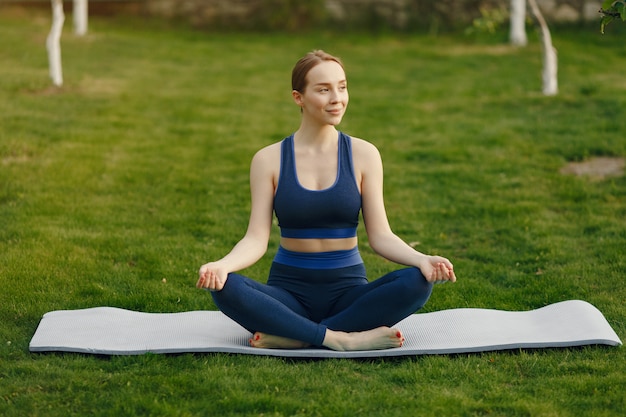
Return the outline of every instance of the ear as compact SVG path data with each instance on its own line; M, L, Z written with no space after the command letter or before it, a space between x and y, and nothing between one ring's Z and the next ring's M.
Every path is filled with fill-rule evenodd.
M302 95L299 91L295 90L292 91L292 96L294 101L298 106L302 106L303 102Z

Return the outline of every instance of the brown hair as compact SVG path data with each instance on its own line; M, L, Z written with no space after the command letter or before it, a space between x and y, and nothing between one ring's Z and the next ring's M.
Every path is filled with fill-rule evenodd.
M292 90L303 92L307 86L306 77L309 71L314 67L322 62L333 61L339 64L343 69L344 67L340 58L334 56L327 53L322 50L315 50L309 53L308 53L297 62L292 71Z

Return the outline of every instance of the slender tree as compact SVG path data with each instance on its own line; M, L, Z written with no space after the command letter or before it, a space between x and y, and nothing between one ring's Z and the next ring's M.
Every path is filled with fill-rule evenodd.
M88 0L73 0L73 15L74 31L76 35L81 36L85 35L87 33L88 25Z
M510 41L513 46L526 46L528 41L526 33L526 0L511 0L510 27Z
M61 53L60 40L65 18L62 0L51 0L52 12L52 26L46 41L49 63L49 73L55 86L60 86L63 84L63 80L61 60Z
M539 26L543 53L543 68L542 72L543 88L544 95L556 95L558 91L557 69L558 65L557 58L557 51L553 46L549 28L539 8L536 0L527 0L532 13Z

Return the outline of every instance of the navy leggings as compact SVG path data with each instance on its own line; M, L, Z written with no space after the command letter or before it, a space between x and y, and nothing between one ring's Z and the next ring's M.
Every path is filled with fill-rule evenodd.
M419 269L412 267L395 271L371 282L367 281L363 264L331 269L313 269L296 267L273 262L267 284L263 284L236 273L230 273L223 289L211 293L216 304L222 312L252 333L256 331L306 342L312 345L321 346L327 329L350 332L368 330L381 326L392 326L421 308L427 302L432 290L432 284L426 281Z

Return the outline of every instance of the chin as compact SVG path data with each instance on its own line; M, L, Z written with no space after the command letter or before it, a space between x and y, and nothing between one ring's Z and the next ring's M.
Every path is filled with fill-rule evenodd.
M340 117L335 117L331 119L328 123L331 125L335 126L340 124L342 121L342 116Z

